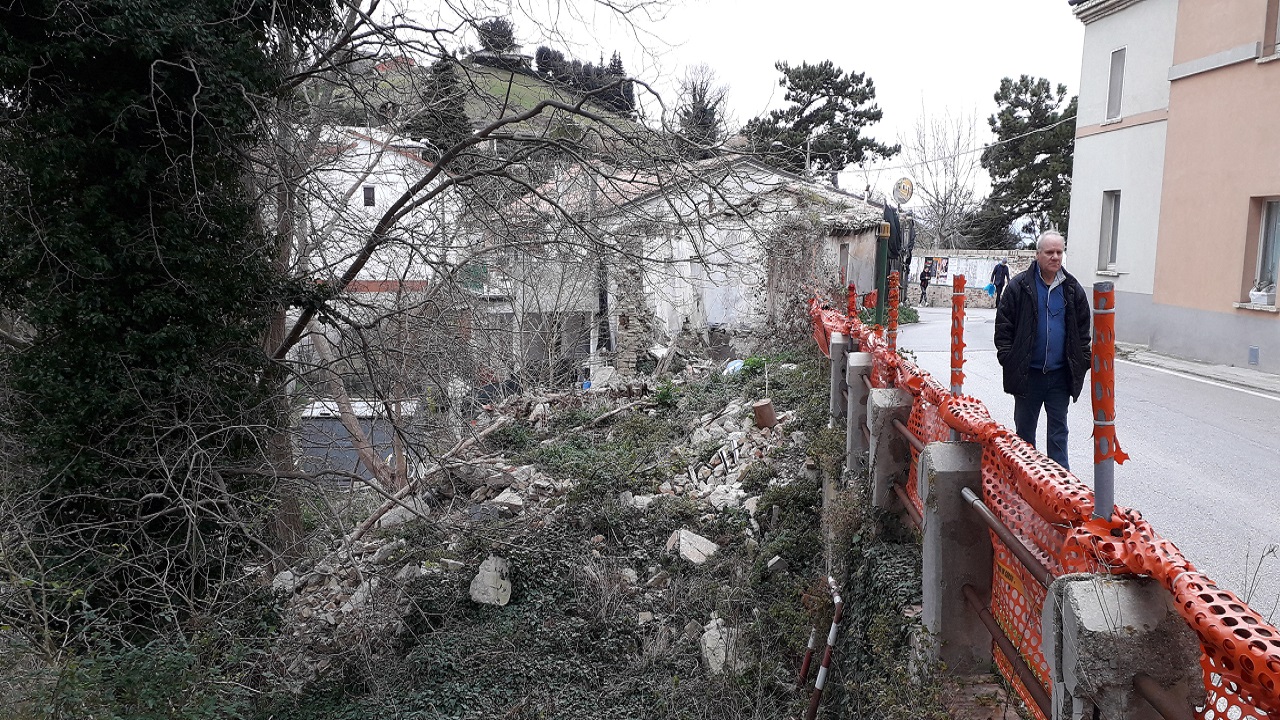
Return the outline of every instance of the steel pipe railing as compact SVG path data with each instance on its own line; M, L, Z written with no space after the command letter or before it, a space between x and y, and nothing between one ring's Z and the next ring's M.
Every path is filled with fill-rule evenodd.
M991 510L978 495L968 488L962 488L961 494L969 505L1004 544L1043 587L1048 588L1054 580L1054 575L1034 554Z
M1136 692L1145 700L1166 720L1194 720L1195 715L1191 707L1175 698L1156 681L1148 675L1140 673L1133 678L1133 686Z
M894 483L892 487L895 494L903 504L909 518L917 530L923 530L923 519L921 513L917 509L904 488L899 483Z
M1052 717L1051 708L1051 701L1048 693L991 614L989 609L978 596L972 585L965 584L962 589L966 601L977 614L1000 650L1009 661L1016 675L1030 694L1044 717Z
M892 421L892 426L905 438L912 448L919 452L923 452L925 446L923 442L918 438L899 420L895 418Z

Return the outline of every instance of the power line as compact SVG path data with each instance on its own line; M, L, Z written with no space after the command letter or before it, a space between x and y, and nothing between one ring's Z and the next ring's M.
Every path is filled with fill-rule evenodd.
M1076 118L1076 115L1065 117L1050 125L1032 130L1016 136L984 145L980 147L909 164L886 167L869 167L857 166L865 171L873 170L879 172L896 170L911 169L917 166L940 161L952 159L979 152L984 152L990 148L1009 143L1039 133L1048 131Z

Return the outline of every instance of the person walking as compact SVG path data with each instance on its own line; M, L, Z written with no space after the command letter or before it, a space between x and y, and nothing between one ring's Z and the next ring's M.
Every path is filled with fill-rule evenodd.
M933 275L931 266L926 264L923 268L920 274L919 279L921 293L920 296L920 303L922 306L927 305L927 292L930 281Z
M1005 287L1009 278L1009 270L1006 258L1002 258L993 270L991 277L991 282L995 288L995 297L996 307L998 308Z
M995 338L998 362L1002 366L1004 391L1014 397L1015 428L1018 435L1034 447L1041 408L1047 415L1047 456L1069 471L1067 447L1068 436L1067 415L1069 400L1078 401L1091 358L1090 305L1084 289L1076 279L1062 268L1066 239L1057 231L1047 231L1037 239L1035 262L1025 271L1012 278L997 308Z

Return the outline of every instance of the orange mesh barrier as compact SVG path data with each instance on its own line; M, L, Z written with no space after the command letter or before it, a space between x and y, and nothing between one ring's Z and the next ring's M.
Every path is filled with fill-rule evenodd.
M1197 571L1173 543L1159 535L1137 511L1119 506L1110 522L1092 519L1094 500L1091 488L994 420L981 400L951 393L926 372L897 354L883 328L866 326L853 314L845 316L811 303L815 339L825 351L830 333L839 331L859 340L861 350L874 354L873 386L905 388L915 398L907 428L924 443L947 439L951 430L982 446L983 497L988 506L1055 576L1078 572L1150 575L1169 591L1180 614L1200 639L1208 700L1201 716L1206 720L1263 720L1280 717L1280 631L1237 597ZM1049 670L1041 649L1040 619L1046 592L993 533L994 558L991 612L1046 690L1051 690ZM996 664L1034 715L1041 717L1035 704L998 648L994 648ZM1124 458L1111 430L1106 446L1118 463ZM1094 380L1106 384L1114 368L1094 368ZM921 508L914 481L906 485L911 501ZM1103 417L1114 417L1114 398L1107 398ZM1102 325L1103 342L1115 341L1110 325ZM963 352L963 344L956 348L957 328L953 314L953 352ZM917 453L912 452L911 477L915 478ZM896 302L891 303L891 318L896 321ZM958 371L953 355L953 382Z
M1120 447L1115 432L1114 372L1115 316L1114 288L1107 290L1095 289L1096 306L1094 312L1094 347L1091 372L1091 396L1095 422L1094 437L1094 459L1095 465L1108 458L1121 465L1128 457Z

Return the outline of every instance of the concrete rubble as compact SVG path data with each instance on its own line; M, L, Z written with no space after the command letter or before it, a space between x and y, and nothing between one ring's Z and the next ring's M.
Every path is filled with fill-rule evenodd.
M425 558L407 553L406 542L382 532L425 520L446 533L442 546L449 547L464 529L480 523L517 522L531 529L559 521L563 496L575 487L575 479L548 475L532 465L513 464L501 456L487 455L449 463L444 472L429 476L418 493L409 495L377 521L372 532L351 543L336 538L329 552L274 575L270 587L283 600L282 615L287 631L273 654L281 674L299 687L340 666L341 657L351 645L390 642L405 629L404 619L411 613L409 586L429 575L474 573L468 592L473 602L501 607L514 600L508 561L492 555L477 567L449 557ZM767 469L768 485L787 484L791 475L776 468L774 456L804 440L794 411L779 412L775 428L756 428L749 398L740 398L686 423L686 441L660 466L668 469L651 492L619 492L617 505L644 513L660 498L682 498L693 502L706 519L718 513L741 513L749 517L748 536L760 529L755 513L760 499L745 488L742 479L751 466ZM512 397L486 408L476 423L479 430L503 417L516 419L544 432L567 410L598 417L612 410L654 413L647 384L615 379L579 392ZM715 673L741 666L734 654L735 632L716 617L709 623L658 613L652 608L637 613L638 624L663 628L669 624L671 634L701 644L704 661ZM658 565L612 569L626 592L657 598L666 591L672 576ZM718 544L684 527L671 534L666 551L696 565L716 555ZM685 374L707 373L715 368L691 362ZM589 552L600 558L605 539L602 535ZM786 563L773 562L769 571L783 573Z
M498 556L490 555L481 565L478 572L471 582L469 590L470 598L475 602L483 604L498 606L504 606L509 603L512 591L509 566L506 560Z

